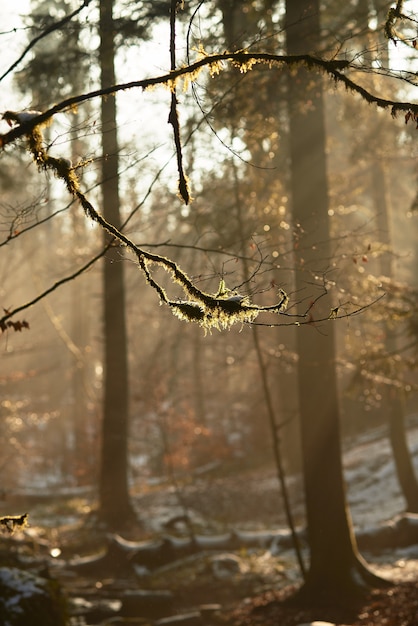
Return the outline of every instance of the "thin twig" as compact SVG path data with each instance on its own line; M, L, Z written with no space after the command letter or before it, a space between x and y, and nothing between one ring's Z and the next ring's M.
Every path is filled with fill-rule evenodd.
M172 125L176 152L178 173L179 177L178 185L179 195L187 206L191 200L189 188L189 183L184 171L179 119L177 107L178 102L177 100L176 87L174 82L171 91L171 104L168 122ZM177 0L171 0L170 25L170 49L171 71L174 72L176 68L176 16L178 3Z
M44 30L37 36L31 40L17 60L11 64L11 65L0 77L0 82L17 67L24 58L33 47L41 40L53 32L62 28L66 23L70 21L86 7L90 4L91 0L84 0L81 6L75 10L70 14L66 16L62 19L52 24Z

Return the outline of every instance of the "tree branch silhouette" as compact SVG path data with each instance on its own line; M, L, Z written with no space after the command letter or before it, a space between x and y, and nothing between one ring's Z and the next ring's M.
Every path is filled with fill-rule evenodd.
M119 92L137 88L145 90L158 85L164 85L172 88L176 81L183 77L193 81L201 69L208 67L213 76L222 70L223 63L229 62L241 72L247 72L257 63L267 64L271 67L284 65L291 66L305 65L310 69L319 69L332 78L338 83L342 83L346 88L358 94L370 104L374 104L378 107L391 110L393 117L399 112L411 112L418 116L418 103L399 101L383 98L372 93L346 76L341 72L351 66L350 61L346 60L326 60L310 55L277 55L269 53L248 53L244 51L237 52L227 52L205 56L192 63L155 77L119 84L70 97L58 103L49 109L14 127L7 133L0 135L0 147L4 147L31 132L35 127L48 123L57 113L70 110L78 105L96 98L113 95Z
M213 295L202 291L196 287L184 271L172 259L147 251L133 243L127 236L103 218L80 189L77 171L66 159L51 157L43 143L42 126L50 121L56 113L68 110L77 105L97 97L113 95L120 91L135 88L145 89L157 85L166 85L171 89L172 95L169 122L173 125L179 175L179 189L181 197L187 203L190 198L183 169L175 87L177 80L183 77L193 81L201 69L208 67L212 76L222 71L225 62L229 62L242 73L247 73L256 63L265 63L271 67L285 65L304 65L311 69L319 69L370 103L383 108L390 108L393 116L399 111L407 111L408 116L418 116L418 104L383 99L371 93L341 72L351 66L348 60L326 60L310 55L278 55L267 53L249 53L245 51L208 55L202 52L202 57L193 63L180 68L175 68L175 19L177 3L173 0L171 10L171 29L170 48L172 69L168 74L141 80L115 85L66 99L39 115L33 113L20 117L12 112L16 125L7 133L0 136L0 143L3 148L25 135L28 143L28 149L39 169L52 170L56 176L64 182L70 194L79 200L87 216L96 222L116 239L128 247L135 255L148 283L157 291L161 301L168 305L181 318L196 322L205 328L228 328L237 321L253 323L260 312L284 313L288 302L287 294L279 288L279 301L270 306L259 306L251 303L248 298L220 288L218 294ZM153 264L163 267L171 276L173 282L180 284L186 296L186 300L170 300L164 289L153 279L150 268ZM94 259L74 273L58 282L45 292L26 305L7 313L3 320L35 303L62 284L73 279L104 254L103 250ZM334 310L327 319L334 319L354 314L371 305L367 305L347 315L340 315ZM312 323L305 320L291 323ZM3 117L10 119L7 111Z
M32 39L21 54L0 77L0 82L14 70L37 43L53 32L60 29L77 15L90 4L91 0L84 0L81 6L76 9L71 13L60 20L52 24L44 30L36 37Z

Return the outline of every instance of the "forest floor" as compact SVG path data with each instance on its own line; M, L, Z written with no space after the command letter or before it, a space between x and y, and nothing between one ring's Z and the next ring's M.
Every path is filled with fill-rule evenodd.
M70 562L98 552L105 545L106 533L93 525L94 509L90 497L75 494L70 497L37 499L36 504L32 497L27 501L31 525L23 538L33 538L48 559L52 572L58 577L74 599L97 602L117 596L118 590L168 590L173 593L175 615L190 615L203 605L218 605L219 611L212 614L211 622L239 626L295 626L319 620L341 625L370 626L418 626L418 543L397 549L364 554L372 569L393 583L390 587L373 591L360 605L346 609L312 607L305 609L293 605L287 601L302 582L293 549L274 542L263 548L247 548L236 551L225 549L215 553L206 551L178 560L149 572L138 569L133 577L97 571L85 576L71 572ZM178 488L167 482L134 490L134 500L140 524L123 531L123 537L132 541L154 541L168 534L183 538L188 532L185 514L198 534L213 535L238 530L244 532L282 529L287 533L281 498L274 466L248 469L240 472L209 472L182 482ZM396 480L389 446L381 431L377 431L345 444L344 464L349 502L355 527L358 532L381 526L403 511L403 502ZM304 527L301 477L291 476L288 480L291 503L297 525ZM120 621L106 621L106 613L79 610L74 624L123 624L136 622ZM418 465L418 428L409 431L409 446ZM15 506L23 506L24 498L21 494L15 498ZM1 506L10 513L12 498ZM213 564L219 556L221 569ZM304 547L304 559L309 557ZM151 619L140 623L153 623ZM203 620L202 626L210 622Z
M403 583L384 590L375 590L361 603L348 609L312 607L308 609L295 606L290 606L286 603L295 589L288 588L262 596L255 596L249 603L239 606L224 616L226 623L231 626L297 626L320 622L340 626L418 626L418 583Z

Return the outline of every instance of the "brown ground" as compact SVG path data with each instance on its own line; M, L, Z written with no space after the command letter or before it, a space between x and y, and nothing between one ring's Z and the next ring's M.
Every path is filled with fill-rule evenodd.
M337 609L303 609L287 605L286 600L293 591L289 588L249 599L240 604L237 608L223 616L224 621L230 626L294 626L318 620L326 621L339 625L364 626L418 626L418 582L400 584L389 589L373 591L363 605L352 611Z
M331 608L300 608L290 605L285 601L296 591L279 571L275 577L270 571L269 577L259 573L263 589L257 588L255 580L251 577L241 579L234 590L233 580L224 581L220 591L217 584L207 578L202 577L200 572L195 580L187 580L187 594L206 602L220 602L223 607L234 607L222 612L222 622L230 626L296 626L314 621L324 621L339 625L362 626L418 626L418 574L415 582L396 582L393 587L373 591L361 605L351 610ZM190 507L197 511L207 520L215 512L233 527L234 524L259 527L263 522L272 527L284 520L280 515L280 499L277 494L273 473L251 472L247 475L227 480L215 479L202 489L195 488L182 494ZM292 506L298 521L301 517L301 505L297 483L292 493ZM275 591L266 591L269 582ZM198 589L196 583L200 579L202 590ZM200 592L205 592L207 598L200 598ZM393 562L400 558L393 555ZM397 580L393 574L391 578Z
M221 623L230 626L295 626L321 620L339 625L362 626L418 626L418 573L412 572L408 582L401 582L393 576L389 577L398 582L392 587L373 591L363 604L350 611L339 609L298 608L286 602L295 590L291 585L299 579L290 575L297 570L293 556L283 555L269 559L257 559L255 554L242 552L238 555L249 568L241 575L225 580L215 580L208 570L205 556L192 562L186 561L176 567L154 575L148 583L152 589L170 589L176 594L176 612L186 612L201 604L220 603L222 607ZM283 524L280 496L272 471L257 471L226 479L216 477L201 484L197 482L182 492L183 502L198 513L204 521L213 521L214 533L237 527L260 529L265 526L273 528ZM85 555L95 551L101 542L95 529L77 524L61 529L55 512L46 507L38 521L41 536L52 546L59 545L63 558L68 559L76 553ZM145 493L137 498L138 511L146 511L149 518L161 513L161 506L169 510L178 501L172 490L162 488ZM302 516L300 490L297 483L292 491L292 506L298 522ZM75 579L69 578L69 591L83 597L83 590L92 588L92 581L83 581L78 591ZM153 538L149 529L144 537L138 527L130 533L121 533L128 539L137 540ZM130 583L133 589L142 588L145 581L133 579ZM64 517L74 509L67 503L61 513ZM54 522L49 533L42 519ZM385 562L394 563L400 557L389 555ZM80 506L80 511L89 508ZM80 512L80 518L86 515ZM37 516L33 513L34 522Z

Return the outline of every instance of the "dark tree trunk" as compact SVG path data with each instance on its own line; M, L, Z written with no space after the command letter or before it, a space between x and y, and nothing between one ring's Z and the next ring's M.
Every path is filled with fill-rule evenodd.
M418 484L409 448L407 443L405 418L404 409L404 402L399 389L392 389L388 391L389 407L389 435L394 458L397 477L406 503L406 510L411 513L418 513Z
M406 503L406 508L408 512L418 513L418 483L407 441L405 418L404 390L393 387L385 389L385 398L388 408L389 436L398 480ZM382 164L378 161L374 161L372 165L372 180L373 196L377 219L379 236L388 249L391 243L390 226L390 211L386 183L386 173ZM388 353L396 352L397 347L396 334L389 324L385 324L385 346ZM390 278L393 277L392 257L390 250L385 252L380 261L382 274Z
M398 481L404 497L407 511L414 513L418 512L418 483L407 441L405 418L405 409L404 390L387 386L383 393L383 404L387 406L387 412L389 436ZM380 258L380 268L382 275L393 278L393 258L391 252L391 209L387 185L387 173L381 153L379 137L382 131L377 125L372 134L373 140L367 145L371 161L370 169L372 194L380 240L387 248ZM364 54L369 63L373 63L376 49L384 65L387 66L389 56L388 41L383 32L370 30L369 25L370 12L371 6L367 0L361 0L358 6L360 10L360 28L366 35L365 47L370 46L373 52ZM396 352L397 346L396 330L388 323L383 323L385 335L385 347L388 354ZM374 0L373 7L377 15L383 18L386 10L384 0Z
M117 530L134 517L128 491L128 387L127 340L125 316L124 267L121 247L115 244L107 253L104 265L104 394L101 452L101 465L99 483L99 516L111 527ZM104 219L120 228L120 217L118 179L118 148L115 97L112 96L101 100L102 144L103 151L102 170L102 203ZM114 61L115 51L114 47L113 0L100 0L100 54L101 84L103 88L115 83ZM105 234L105 242L109 243L109 236Z
M328 213L328 191L326 167L322 78L313 72L302 68L289 76L289 107L291 174L290 180L294 223L295 270L296 292L304 312L311 305L309 316L311 323L298 329L297 337L298 355L298 378L303 465L306 499L306 509L310 551L310 565L307 578L298 596L299 600L324 604L346 603L363 594L370 585L377 582L358 553L346 502L341 455L339 408L335 362L335 344L333 323L317 324L314 319L327 318L333 304L327 296L315 301L321 291L331 259ZM320 39L319 0L286 0L287 50L289 54L311 53L318 49Z

